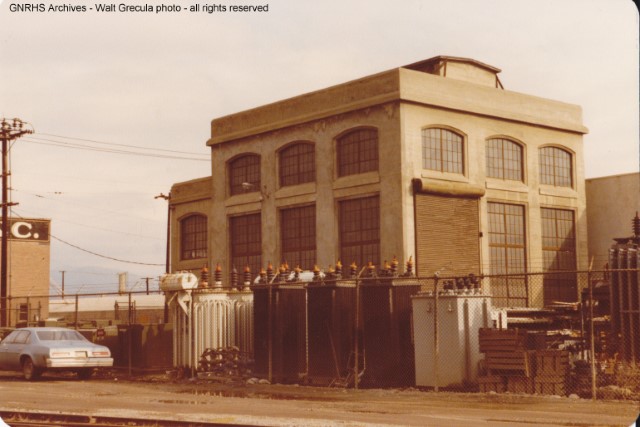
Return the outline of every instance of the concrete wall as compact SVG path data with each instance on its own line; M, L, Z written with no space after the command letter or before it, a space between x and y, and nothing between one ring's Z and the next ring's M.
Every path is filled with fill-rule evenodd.
M640 172L627 174L596 178L586 180L586 196L588 215L588 257L594 260L593 269L602 269L608 260L608 250L614 242L614 238L633 236L632 221L637 212L640 212Z

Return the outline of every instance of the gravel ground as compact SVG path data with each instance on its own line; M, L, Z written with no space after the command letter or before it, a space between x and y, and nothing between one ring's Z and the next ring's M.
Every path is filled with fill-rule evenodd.
M0 373L0 410L17 411L34 411L126 417L218 422L226 425L241 424L284 426L464 426L468 425L497 426L630 426L640 412L640 403L635 401L594 401L576 398L486 393L437 393L412 389L376 389L360 390L269 384L237 384L206 380L171 379L166 375L151 375L129 378L125 375L107 373L87 381L76 380L73 376L48 374L37 382L26 382L16 373Z

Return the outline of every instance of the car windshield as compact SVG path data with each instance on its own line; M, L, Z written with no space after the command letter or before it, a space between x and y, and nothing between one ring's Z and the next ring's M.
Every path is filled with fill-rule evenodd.
M85 341L85 338L81 334L76 331L70 330L54 330L52 331L38 331L37 334L38 338L42 341L62 341L60 340L69 341Z

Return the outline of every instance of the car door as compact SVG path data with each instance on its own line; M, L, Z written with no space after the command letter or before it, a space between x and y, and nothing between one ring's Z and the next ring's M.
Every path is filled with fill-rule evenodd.
M15 330L0 343L0 368L11 370L20 370L20 356L28 342L30 333L29 331L21 330Z

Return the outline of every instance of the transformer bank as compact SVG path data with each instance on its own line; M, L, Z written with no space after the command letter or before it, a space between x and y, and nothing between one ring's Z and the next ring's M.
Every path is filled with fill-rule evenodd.
M240 291L235 289L198 287L198 281L192 273L180 273L166 276L160 284L165 292L173 324L173 367L196 370L201 356L207 349L217 349L231 347L237 347L241 352L253 354L253 296L251 291ZM173 284L169 283L173 279Z

